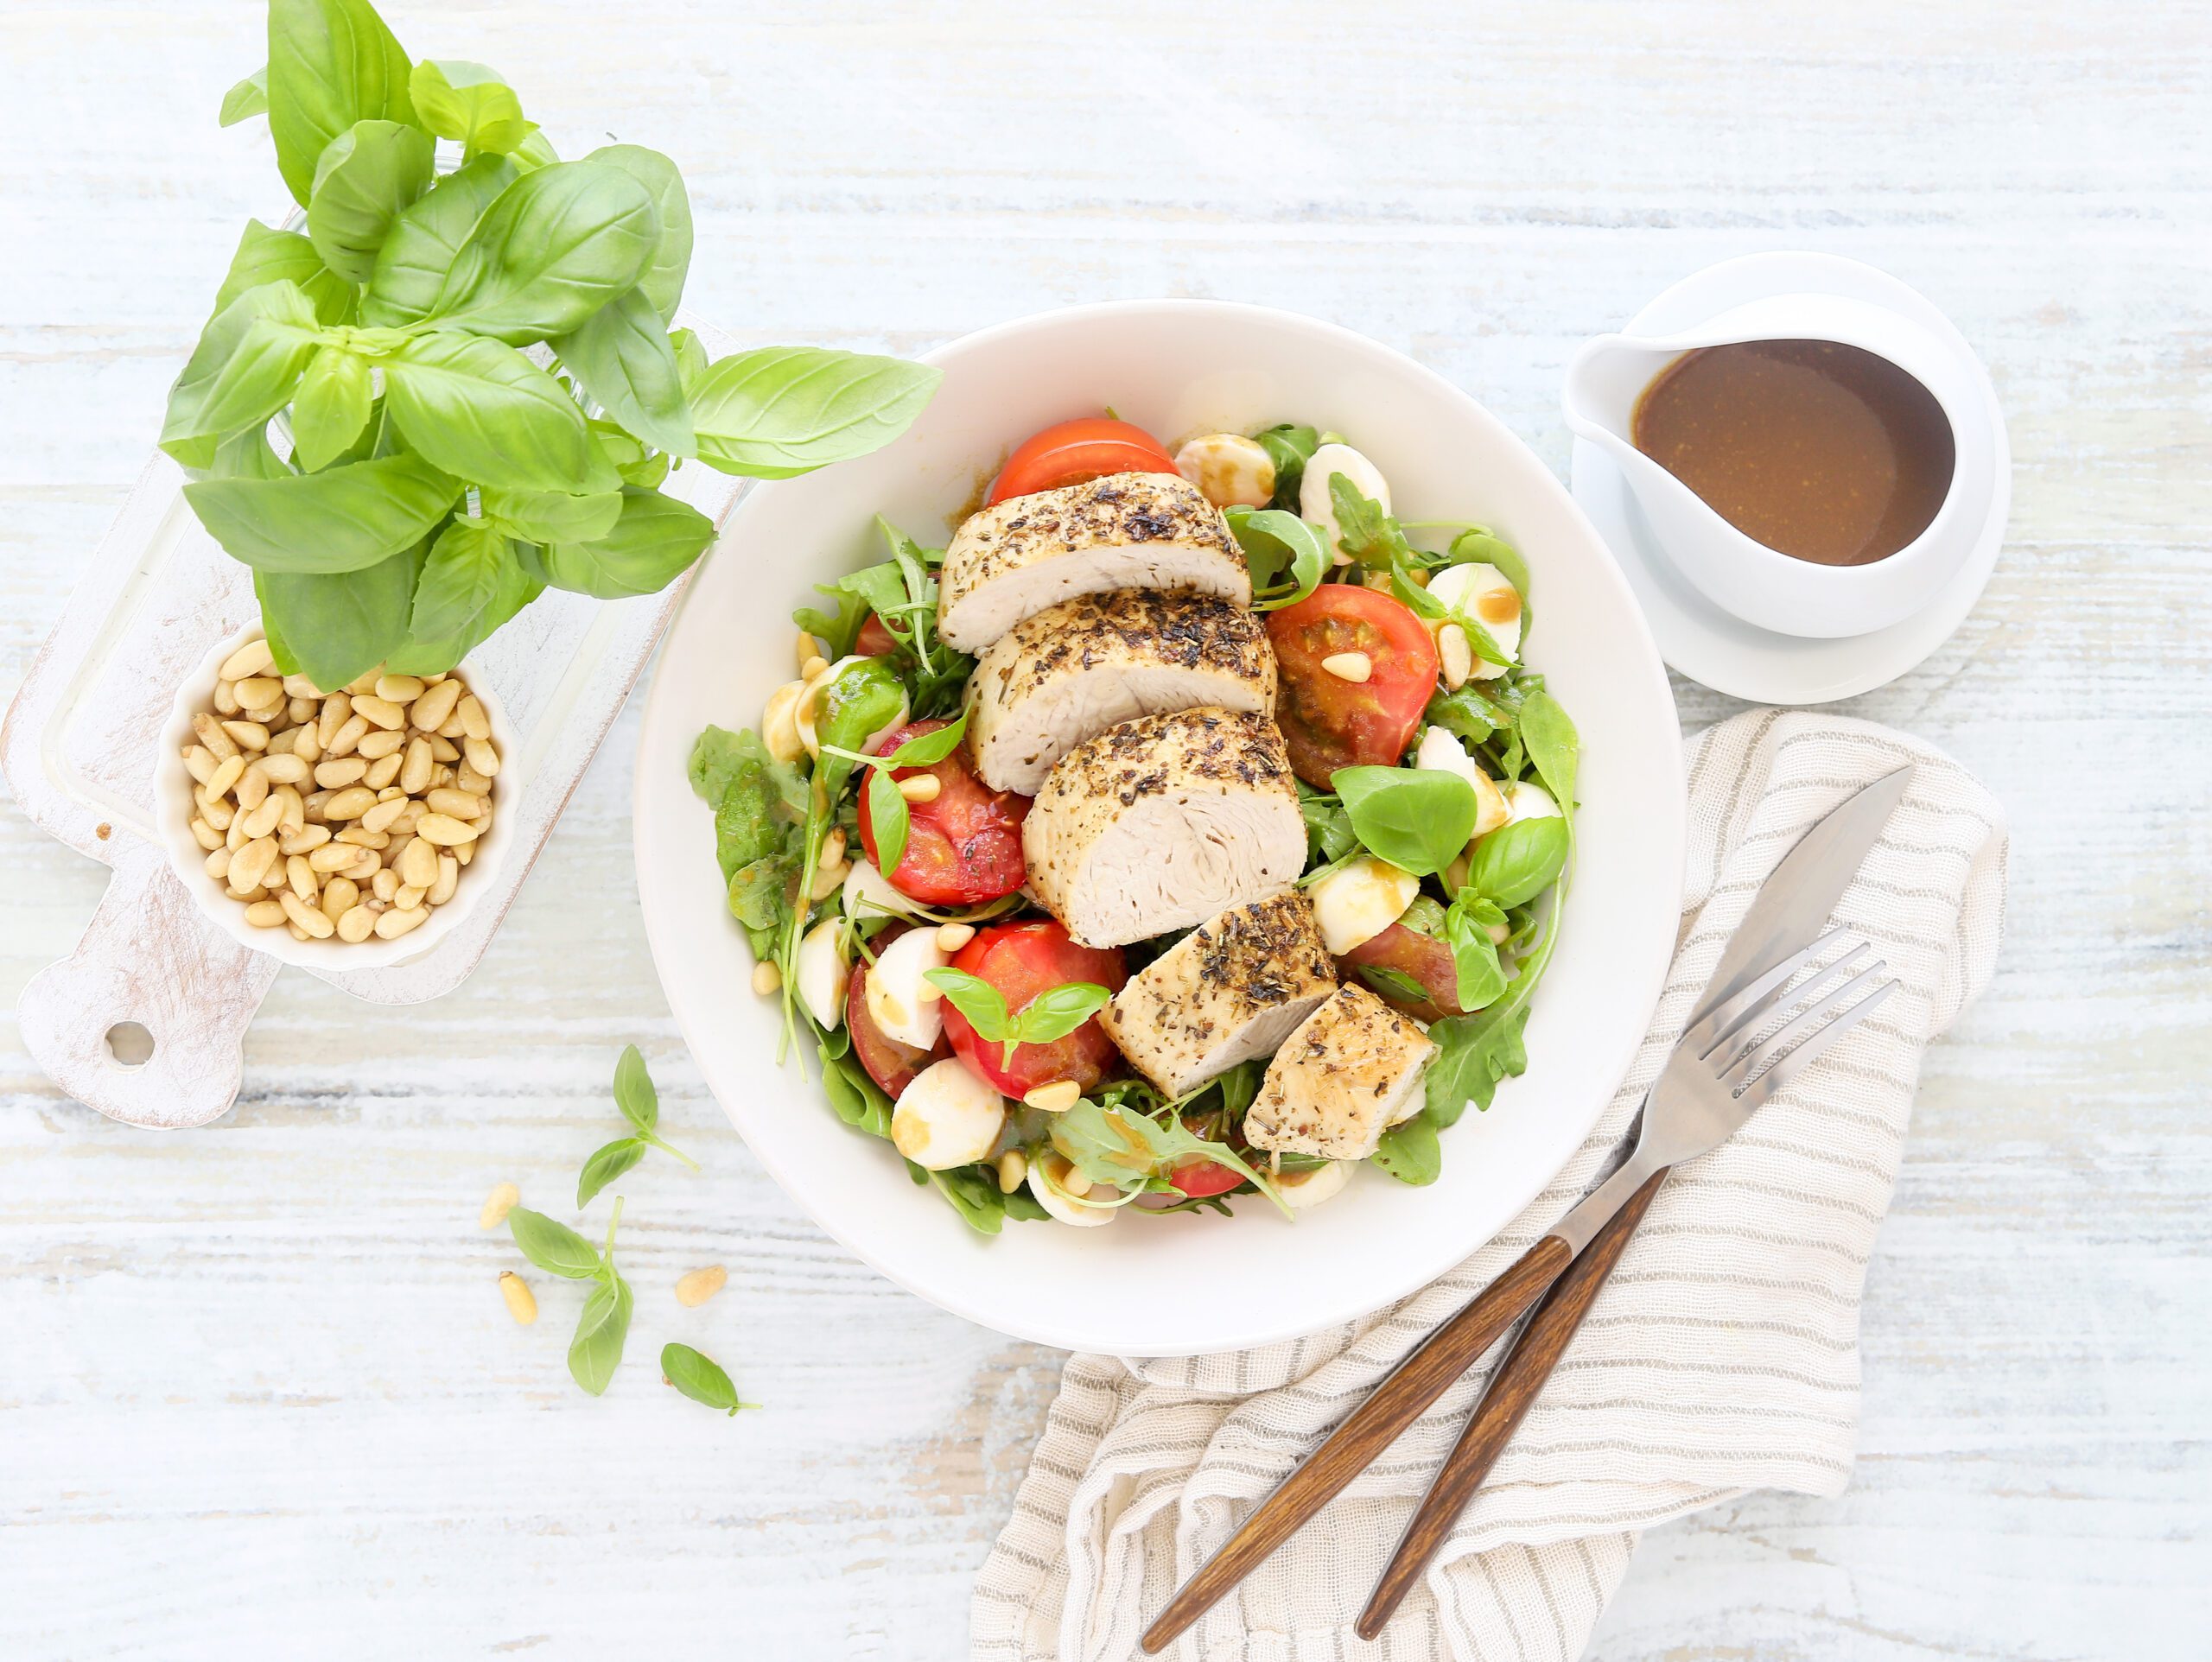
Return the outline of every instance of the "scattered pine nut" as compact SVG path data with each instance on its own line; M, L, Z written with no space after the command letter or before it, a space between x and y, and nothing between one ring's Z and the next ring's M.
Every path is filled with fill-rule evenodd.
M819 660L823 662L818 644L811 634L802 631L797 638L796 661L800 669L802 678L807 678L806 666L811 662Z
M828 659L817 654L807 658L800 666L800 676L803 681L810 681L825 671L830 667Z
M764 960L755 966L751 982L753 991L757 996L766 997L775 994L781 988L782 980L779 967L773 960Z
M1373 670L1372 660L1368 654L1357 650L1331 655L1323 659L1321 666L1325 672L1338 679L1356 684L1365 683L1370 679Z
M910 803L925 803L936 800L942 792L942 782L933 772L913 776L898 782L899 793Z
M1002 1194L1012 1194L1021 1186L1026 1177L1027 1166L1027 1158L1020 1149L1007 1149L1000 1156L996 1164L997 1181Z
M520 1201L518 1187L511 1182L502 1182L493 1186L488 1192L480 1211L479 1226L480 1230L489 1230L504 1222L508 1214Z
M976 936L974 926L966 923L952 923L940 925L936 932L936 943L939 949L949 954L956 952L969 943Z
M840 828L832 828L823 838L818 864L821 869L827 870L839 865L844 859L847 845L846 833Z
M1471 643L1463 628L1458 623L1446 623L1439 630L1437 640L1442 679L1447 689L1456 690L1465 683L1471 675L1473 660Z
M727 1273L723 1266L717 1265L691 1271L679 1278L675 1286L675 1293L678 1303L687 1308L697 1308L719 1292L727 1282Z
M818 869L810 891L810 899L818 902L827 898L842 886L850 870L849 863L841 860L836 866Z
M1081 1087L1075 1080L1064 1079L1035 1088L1024 1094L1022 1100L1027 1106L1046 1112L1063 1113L1073 1107L1081 1096Z
M537 1301L529 1285L513 1271L502 1271L499 1278L499 1290L511 1316L518 1325L530 1326L536 1321L537 1314Z

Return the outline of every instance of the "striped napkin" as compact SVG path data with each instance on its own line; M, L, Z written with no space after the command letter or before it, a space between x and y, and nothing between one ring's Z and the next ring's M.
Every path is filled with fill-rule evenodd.
M1887 1004L1767 1104L1735 1138L1670 1177L1557 1371L1424 1579L1372 1646L1351 1628L1409 1513L1457 1437L1497 1352L1445 1396L1317 1519L1177 1642L1181 1662L1580 1657L1642 1530L1756 1488L1834 1496L1847 1481L1858 1417L1858 1309L1866 1265L1897 1173L1922 1053L1988 981L1998 950L2007 845L2001 809L1961 767L1926 745L1875 725L1816 713L1760 711L1738 716L1690 741L1688 886L1675 963L1637 1061L1597 1127L1556 1181L1499 1237L1433 1285L1364 1320L1250 1352L1160 1361L1072 1355L1010 1520L982 1570L971 1611L976 1662L1120 1662L1135 1655L1144 1622L1284 1475L1411 1347L1526 1250L1579 1196L1613 1152L1758 885L1806 827L1855 789L1908 760L1920 764L1910 795L1837 910L1839 919L1870 938L1903 985Z

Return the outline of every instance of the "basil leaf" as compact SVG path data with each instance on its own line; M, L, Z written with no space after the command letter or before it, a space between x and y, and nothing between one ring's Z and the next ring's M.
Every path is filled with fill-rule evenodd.
M383 120L364 120L334 139L318 161L307 218L308 237L327 266L351 282L365 283L373 273L378 251L400 211L423 195L433 175L433 143L417 128Z
M907 702L905 687L891 667L880 658L865 658L844 667L817 695L816 728L823 750L817 765L817 777L831 803L836 801L855 764L833 751L863 752L869 739L899 720Z
M1442 726L1458 737L1478 744L1485 742L1495 734L1512 728L1516 719L1514 710L1500 703L1488 688L1493 684L1471 680L1457 689L1432 696L1423 715L1428 723Z
M700 460L724 473L766 479L785 478L871 453L900 435L928 403L943 376L938 369L899 360L818 348L772 346L717 359L700 377L692 398Z
M656 593L686 570L714 538L714 523L691 506L653 491L626 488L617 523L603 537L550 543L544 551L545 570L553 587L607 599Z
M826 1048L820 1048L823 1085L833 1109L843 1123L872 1136L888 1139L893 1104L868 1076L855 1057L832 1058Z
M1275 483L1270 507L1296 512L1305 466L1321 441L1318 431L1311 426L1285 423L1271 427L1253 436L1274 464Z
M613 1078L613 1093L619 1109L640 1134L651 1134L656 1130L658 1114L658 1095L639 1048L633 1044L626 1046L620 1057Z
M292 477L294 467L276 455L268 439L266 423L255 425L226 441L219 447L206 477L219 479L238 478L272 479Z
M226 128L267 111L267 69L265 66L232 86L226 93L219 110L219 125Z
M965 735L968 718L965 712L943 726L906 740L887 756L879 759L885 769L932 766L951 756L959 746Z
M587 1299L569 1352L569 1367L582 1389L595 1396L604 1393L620 1361L632 1312L633 1297L627 1282L610 1272L610 1278L594 1288Z
M1484 526L1471 526L1456 535L1449 546L1448 561L1453 564L1480 562L1494 566L1523 598L1524 610L1531 580L1527 563L1519 552ZM1528 631L1524 621L1523 639Z
M460 251L486 212L518 175L514 164L504 155L483 155L436 181L426 193L401 211L379 248L367 291L359 301L360 317L366 325L393 327L413 323L430 314Z
M344 321L355 308L354 288L326 267L309 238L302 233L272 229L249 219L215 300L214 311L217 314L249 289L281 280L295 282L308 297L315 321L329 327Z
M493 202L461 249L430 315L514 346L564 334L576 328L602 305L635 285L652 259L660 232L658 213L645 187L617 166L582 162L550 164L524 174Z
M734 1417L741 1408L759 1406L741 1401L732 1380L720 1366L691 1347L671 1342L661 1351L660 1364L664 1377L683 1396Z
M580 1211L608 1184L634 1168L643 1158L647 1145L639 1138L626 1138L605 1145L590 1155L579 1175L576 1207Z
M599 1274L601 1260L600 1251L577 1232L540 1213L519 1207L510 1209L507 1220L512 1238L529 1262L549 1272L569 1279L588 1279Z
M669 454L689 457L696 452L695 438L674 353L662 318L639 287L603 306L578 328L551 341L555 352L606 414L629 431Z
M442 531L431 546L416 590L410 612L410 636L416 641L434 641L462 633L495 601L505 570L512 563L507 536L482 519L456 518Z
M659 152L635 145L613 144L592 151L586 160L620 168L638 181L652 195L659 216L660 235L647 268L638 280L638 290L653 307L664 325L673 320L683 292L694 246L693 220L684 183L672 160ZM699 367L704 368L703 350L699 356Z
M438 330L410 339L384 363L386 403L392 419L411 446L438 466L471 482L522 489L564 489L586 474L590 448L582 411L552 377L509 345L454 331Z
M1568 856L1570 841L1567 821L1560 816L1548 816L1515 821L1490 833L1477 842L1469 860L1467 885L1501 907L1518 906L1533 898L1558 879Z
M456 481L414 453L399 453L307 474L270 479L199 479L184 486L185 495L202 523L231 555L264 572L299 574L348 572L370 568L419 542L451 505L460 489Z
M425 60L414 65L409 82L410 96L418 119L432 135L461 142L470 158L487 152L504 155L518 147L537 127L524 118L516 93L491 69L480 64L454 60Z
M266 100L279 170L294 197L303 207L310 202L318 161L332 141L362 119L382 119L407 124L414 119L407 87L411 67L406 54L367 0L270 0Z
M677 360L681 382L687 399L692 395L698 377L703 374L710 362L703 345L695 331L687 327L672 331L670 337L672 349Z
M618 476L619 483L646 489L658 488L671 471L671 458L664 454L649 451L643 442L610 421L591 418L587 420L595 452Z
M1273 610L1294 605L1311 595L1325 573L1330 561L1319 534L1306 521L1286 511L1234 507L1225 516L1229 527L1243 551L1251 574L1255 610ZM1278 580L1287 573L1287 586L1278 587Z
M1433 1183L1440 1174L1441 1155L1437 1126L1425 1112L1383 1132L1371 1161L1397 1180L1415 1187Z
M961 1013L980 1037L990 1042L1007 1042L1013 1037L1014 1024L1002 995L988 982L971 974L949 967L938 967L925 972L925 975Z
M302 289L288 280L276 280L249 289L210 320L169 394L159 446L186 466L206 467L223 438L267 419L284 404L317 345L320 327L310 303Z
M1379 994L1418 1006L1431 1002L1431 993L1424 985L1408 973L1382 965L1361 964L1354 967L1354 971L1362 981Z
M1070 1034L1090 1020L1109 1001L1112 994L1105 986L1093 983L1068 983L1052 987L1034 996L1021 1007L1015 1024L1019 1043L1049 1043Z
M420 542L376 563L343 573L303 573L264 569L256 571L254 581L264 622L272 640L283 639L294 663L287 673L305 673L320 686L340 687L386 660L405 638L410 603L423 553Z
M1440 872L1467 847L1478 815L1478 802L1472 787L1457 775L1437 771L1362 765L1338 770L1330 780L1361 843L1376 856L1419 877Z
M331 465L354 442L369 420L372 399L371 368L365 358L341 347L328 345L315 352L294 395L290 419L296 460L310 473Z
M878 867L886 872L896 870L906 849L912 825L909 806L887 769L871 769L867 788L870 828L874 834Z
M1457 1002L1461 1012L1478 1011L1494 1002L1504 991L1508 983L1489 926L1505 923L1503 911L1492 901L1464 894L1443 917L1443 936L1452 950L1455 967Z
M492 528L493 549L483 556L493 563L493 584L488 599L474 613L444 611L448 596L434 589L432 610L424 612L425 580L418 580L407 640L390 651L386 669L392 674L430 675L449 671L479 644L543 593L545 584L529 571L521 556L526 544L517 543L495 527Z
M1539 687L1526 697L1520 714L1520 731L1529 757L1542 782L1565 811L1573 811L1579 764L1579 733L1563 708L1548 691Z
M611 531L620 516L624 498L619 490L578 496L561 492L513 491L487 485L480 491L480 504L485 517L500 523L523 539L535 542L596 540Z

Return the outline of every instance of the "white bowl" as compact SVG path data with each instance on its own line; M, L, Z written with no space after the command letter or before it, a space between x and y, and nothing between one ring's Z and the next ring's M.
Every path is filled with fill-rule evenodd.
M1249 1346L1308 1332L1373 1310L1446 1271L1508 1223L1567 1162L1610 1098L1643 1035L1675 942L1685 832L1680 733L1660 657L1615 564L1567 492L1534 454L1475 401L1398 353L1332 325L1262 308L1199 301L1112 303L1039 315L963 339L930 355L946 381L915 428L875 455L808 477L755 488L732 513L674 623L647 703L635 777L634 840L644 917L658 972L684 1036L717 1099L771 1173L838 1240L895 1282L985 1326L1048 1344L1126 1354L1181 1354ZM810 598L810 585L880 558L874 515L938 543L1011 446L1046 423L1109 408L1173 443L1194 432L1296 420L1344 432L1384 471L1402 518L1480 518L1522 550L1533 571L1531 657L1580 727L1584 746L1580 868L1565 933L1528 1029L1529 1072L1445 1133L1442 1178L1418 1189L1364 1169L1339 1198L1290 1222L1251 1196L1230 1220L1207 1214L1121 1219L1107 1229L1011 1222L995 1239L972 1234L934 1189L915 1187L891 1147L844 1127L822 1098L813 1064L777 1066L777 1003L750 993L751 955L721 903L710 814L689 788L685 759L702 726L755 726L767 694L794 673L791 606Z
M493 798L499 807L490 832L480 841L450 902L431 910L427 922L397 939L295 941L286 928L259 929L247 922L245 905L226 894L225 884L205 872L206 852L191 834L193 781L181 759L181 750L197 741L191 718L209 705L220 664L239 648L264 636L258 622L218 643L179 688L165 725L155 763L153 794L156 827L170 866L205 916L241 945L298 967L351 970L390 967L418 960L454 931L480 897L497 886L494 879L513 838L516 816L512 805L521 798L518 737L497 698L465 662L457 670L486 712L502 761Z

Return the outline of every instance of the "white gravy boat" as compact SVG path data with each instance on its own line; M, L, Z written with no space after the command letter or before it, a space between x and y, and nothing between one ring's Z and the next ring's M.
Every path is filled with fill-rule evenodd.
M1717 606L1755 625L1791 637L1827 638L1861 635L1895 624L1928 604L1964 563L1987 504L1962 502L1958 468L1938 512L1919 537L1888 558L1859 566L1825 566L1784 555L1743 534L1632 441L1631 420L1639 395L1673 359L1693 349L1769 339L1814 339L1858 346L1892 362L1927 389L1951 422L1955 452L1962 454L1977 403L1955 357L1923 328L1885 308L1834 295L1801 294L1770 296L1719 313L1698 328L1662 336L1605 334L1585 344L1568 365L1563 396L1565 420L1573 433L1604 448L1621 471L1653 534L1677 569Z

